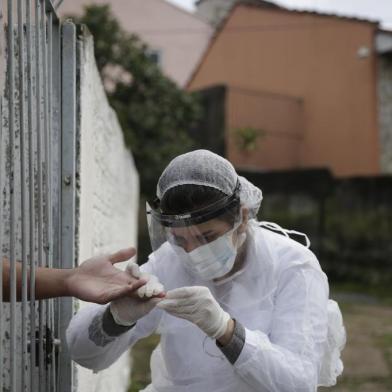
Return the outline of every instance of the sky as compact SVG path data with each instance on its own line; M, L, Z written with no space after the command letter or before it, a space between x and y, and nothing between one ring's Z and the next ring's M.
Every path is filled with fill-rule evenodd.
M377 20L381 22L382 27L387 28L392 30L392 0L274 0L273 2L286 7L291 8L331 13L347 16L353 16L373 20ZM194 5L195 1L193 0L167 0L192 12L195 8Z

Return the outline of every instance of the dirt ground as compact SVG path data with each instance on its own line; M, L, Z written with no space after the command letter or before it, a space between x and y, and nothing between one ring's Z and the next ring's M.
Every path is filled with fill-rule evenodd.
M348 303L340 302L347 331L347 343L343 355L345 369L336 386L332 388L319 388L319 391L328 392L392 392L392 306L376 304L364 304L359 296L355 304L351 299ZM134 366L132 373L133 384L128 392L136 392L149 383L150 376L149 369L149 359L151 351L159 341L158 337L154 336L138 343L133 350L133 360Z
M347 331L347 342L345 350L343 352L344 371L343 376L339 378L338 384L332 388L319 388L320 391L359 392L383 392L392 391L392 306L385 306L374 304L349 304L343 303L341 306Z

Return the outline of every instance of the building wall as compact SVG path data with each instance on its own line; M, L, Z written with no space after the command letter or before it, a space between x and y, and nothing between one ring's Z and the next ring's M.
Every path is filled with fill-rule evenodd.
M296 12L263 9L259 7L240 5L235 8L211 46L189 84L189 89L194 90L214 84L223 84L304 99L304 137L298 161L300 167L329 167L337 176L364 175L380 173L376 96L376 61L372 53L375 25L356 21ZM357 52L361 49L365 56L360 58ZM369 56L363 48L369 48Z
M392 55L390 53L380 56L378 66L378 76L379 74L378 87L379 113L380 135L380 150L381 172L392 174Z
M233 88L228 88L226 109L227 115L227 122L226 143L229 156L239 169L253 169L262 168L266 170L271 169L283 169L288 167L299 168L301 149L304 137L303 110L303 102L299 99L279 95L262 93L252 90ZM242 132L255 135L255 143L248 146L243 144L246 135L241 136Z
M80 74L81 85L80 108L80 183L79 264L93 255L110 252L123 248L137 245L137 219L139 195L139 185L138 176L131 153L125 146L122 132L115 113L108 103L94 59L93 41L91 36L85 36L82 42ZM126 391L129 383L130 358L128 351L118 361L106 370L95 374L77 365L77 391L84 392L115 392ZM115 265L124 268L126 263ZM83 307L85 303L79 303Z
M208 43L213 31L212 27L194 15L163 0L65 0L60 9L61 16L82 14L84 6L92 4L110 4L113 13L125 30L136 34L154 50L159 52L161 57L160 64L165 74L182 86L186 83L201 57Z

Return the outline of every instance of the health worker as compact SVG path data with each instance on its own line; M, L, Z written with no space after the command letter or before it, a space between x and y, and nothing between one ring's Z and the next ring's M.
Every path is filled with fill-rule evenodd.
M139 270L136 264L130 264L128 270L134 277L142 278L148 284L138 289L138 297L117 299L107 306L90 305L74 316L66 333L72 359L83 366L98 372L109 366L140 339L155 333L160 334L160 342L151 356L151 383L143 392L315 392L319 385L329 386L336 383L336 378L344 369L339 355L346 339L341 314L336 302L330 301L328 281L315 256L307 247L289 238L289 232L274 224L257 222L257 215L262 199L262 191L237 174L232 164L225 159L207 150L197 150L176 157L165 169L158 181L156 199L150 203L147 213L150 237L153 251L148 260Z

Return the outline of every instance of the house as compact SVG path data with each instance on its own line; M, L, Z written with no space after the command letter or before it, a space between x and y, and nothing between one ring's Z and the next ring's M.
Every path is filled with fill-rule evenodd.
M218 116L221 135L213 137L218 147L240 169L257 171L326 168L339 177L385 174L392 173L392 32L380 30L377 22L314 12L289 10L266 1L231 1L232 9L219 9L219 5L225 6L230 2L218 0L199 0L199 14L202 9L206 20L214 8L224 16L218 24L217 30L188 85L188 89L201 91L208 108L214 108L215 113L208 113L208 118ZM209 129L206 122L204 132Z
M63 2L59 9L61 16L82 14L85 6L93 4L109 4L114 15L126 31L137 34L142 40L150 46L152 56L162 68L163 72L181 86L185 85L206 47L213 32L213 28L196 15L186 11L164 0L68 0Z

